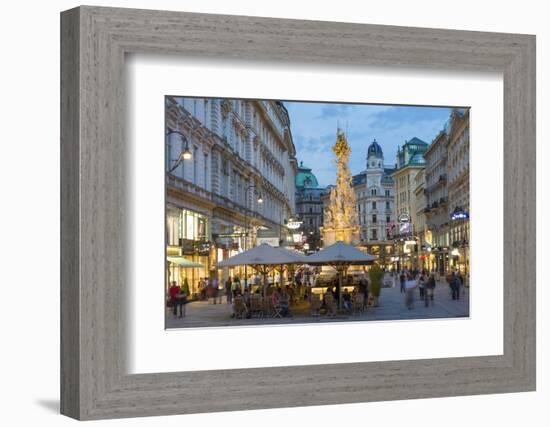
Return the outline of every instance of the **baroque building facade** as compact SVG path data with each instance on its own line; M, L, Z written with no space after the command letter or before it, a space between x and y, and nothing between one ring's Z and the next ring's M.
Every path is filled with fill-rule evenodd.
M353 177L353 188L356 195L360 229L360 243L369 253L378 256L381 264L385 265L390 263L390 259L393 254L393 242L390 236L391 228L395 222L394 199L394 184L392 176L394 169L385 165L383 150L379 143L374 139L367 149L366 169Z
M469 234L470 230L469 223L470 199L469 160L469 147L470 143L469 130L469 109L453 109L449 122L448 148L447 157L448 193L448 203L450 219L450 226L451 268L462 272L467 275L469 271Z
M430 236L427 230L425 211L427 205L425 169L421 169L416 175L414 181L414 206L411 221L415 226L415 237L417 241L417 246L415 249L415 260L414 264L419 268L425 269L429 269L429 253L428 249Z
M199 278L206 277L224 279L228 272L215 269L217 263L253 245L258 234L265 230L276 233L284 240L284 221L295 214L295 180L297 165L288 112L282 103L278 101L180 97L167 96L166 101L166 147L165 152L166 184L166 239L168 256L183 257L202 264L204 268L194 269L178 268L176 264L169 262L167 278L179 282L187 279L192 294L196 293ZM186 150L190 152L189 159L181 156Z
M301 161L295 178L296 196L295 194L296 205L296 211L297 219L302 223L300 229L303 239L299 242L295 242L295 247L306 251L315 251L321 248L321 239L320 228L323 224L323 205L322 196L326 193L326 189L319 186L318 181L311 168L304 166Z
M396 268L401 269L405 267L411 267L415 266L418 252L420 245L417 234L419 227L414 193L416 186L415 178L420 171L424 170L425 166L424 154L427 150L428 144L415 136L400 147L398 146L396 157L396 166L392 176L394 180L395 202L395 214L397 223L392 234L396 242L398 257Z
M447 179L448 135L449 128L448 124L441 130L430 145L425 154L426 164L426 189L427 205L425 210L426 222L431 238L430 245L430 254L429 269L443 273L448 270L449 264L449 227L450 219L449 212Z

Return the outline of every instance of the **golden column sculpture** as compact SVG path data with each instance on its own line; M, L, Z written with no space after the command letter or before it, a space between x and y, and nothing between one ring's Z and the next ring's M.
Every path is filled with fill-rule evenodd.
M338 128L335 144L332 149L336 157L335 163L337 167L337 173L336 186L331 189L330 196L330 202L324 212L324 218L322 230L323 242L324 247L329 246L337 241L342 241L349 244L358 244L360 239L359 233L360 233L355 193L352 186L352 178L348 163L351 151L344 133Z

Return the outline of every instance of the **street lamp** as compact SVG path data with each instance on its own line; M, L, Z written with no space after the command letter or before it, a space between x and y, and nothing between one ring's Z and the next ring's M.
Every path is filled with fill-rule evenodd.
M181 139L184 143L184 148L179 155L177 159L173 160L174 165L170 168L169 173L171 173L181 164L183 160L188 160L192 158L192 153L189 146L189 142L185 135L181 132L177 130L169 130L166 134L167 138L173 134L179 135Z

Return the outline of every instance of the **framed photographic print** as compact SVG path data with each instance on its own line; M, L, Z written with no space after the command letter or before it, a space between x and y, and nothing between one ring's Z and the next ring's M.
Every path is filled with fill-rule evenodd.
M62 13L61 122L62 204L61 413L79 419L98 419L524 391L535 390L535 141L535 36L94 7L83 6Z

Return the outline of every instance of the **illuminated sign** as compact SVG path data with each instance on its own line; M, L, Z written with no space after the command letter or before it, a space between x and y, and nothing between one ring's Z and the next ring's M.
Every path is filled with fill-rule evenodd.
M300 228L300 227L302 223L301 221L289 220L286 226L289 229L296 229Z
M400 223L399 226L399 234L403 235L404 234L410 234L412 231L412 224L409 222L405 222L407 223Z
M450 215L451 220L466 219L470 218L469 217L469 214L466 212L455 212Z
M397 219L398 219L398 222L403 223L407 223L411 222L411 220L410 215L406 213L403 213L399 215Z
M302 233L296 233L292 235L294 244L295 243L298 243L302 242Z
M256 240L257 245L262 245L260 244L266 243L271 246L276 247L280 246L279 245L279 238L277 237L258 237Z

